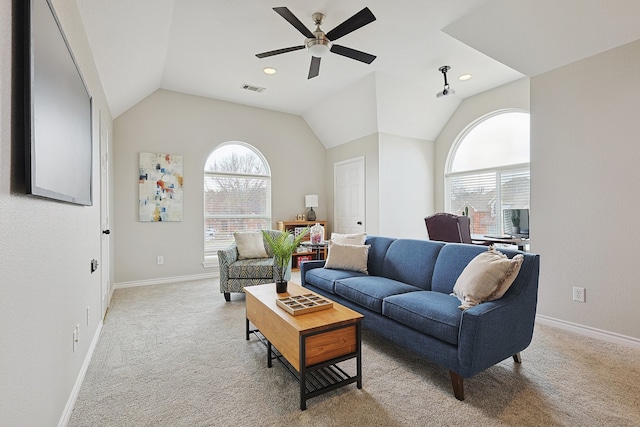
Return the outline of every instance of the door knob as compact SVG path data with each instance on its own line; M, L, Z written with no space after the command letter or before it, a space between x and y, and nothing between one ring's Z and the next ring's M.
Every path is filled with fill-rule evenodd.
M112 232L108 229L107 229L102 231L104 233L102 234L108 235Z
M362 223L363 222L359 221L358 220L357 225L362 225Z

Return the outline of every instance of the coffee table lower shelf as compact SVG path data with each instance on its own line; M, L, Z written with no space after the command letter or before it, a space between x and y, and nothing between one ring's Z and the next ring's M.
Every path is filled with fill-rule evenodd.
M250 333L255 336L267 347L267 366L271 369L273 360L278 360L292 375L300 385L300 410L306 410L306 401L309 399L355 382L358 389L362 388L361 348L359 344L355 352L331 359L314 365L306 366L302 365L299 373L258 329L250 329L250 320L246 318L246 339L250 340ZM356 374L352 376L337 364L355 358L356 366ZM361 341L361 325L359 321L355 325L358 345ZM304 338L301 345L304 353ZM323 333L328 331L323 329ZM344 326L335 328L339 329Z

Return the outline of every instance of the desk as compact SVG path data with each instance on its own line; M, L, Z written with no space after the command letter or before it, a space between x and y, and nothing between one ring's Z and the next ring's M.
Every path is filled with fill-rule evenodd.
M530 246L530 239L513 236L514 237L507 237L503 238L499 237L492 237L484 235L472 234L471 237L473 242L494 243L505 244L510 245L514 245L518 247L518 250L526 251L526 246Z

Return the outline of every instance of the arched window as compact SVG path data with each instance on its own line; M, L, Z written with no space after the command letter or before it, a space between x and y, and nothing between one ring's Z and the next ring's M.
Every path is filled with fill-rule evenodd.
M233 141L225 143L217 147L209 156L205 164L204 177L204 210L205 256L216 256L218 250L226 247L234 241L233 232L271 228L271 173L267 162L260 152L248 144Z
M517 233L513 232L511 220L505 213L505 209L528 209L530 201L530 159L529 155L530 121L529 112L513 111L497 111L482 118L468 126L460 135L452 148L447 162L445 176L445 207L447 211L462 215L468 207L468 214L471 219L472 234L498 235L509 234L528 234L528 216L526 228Z

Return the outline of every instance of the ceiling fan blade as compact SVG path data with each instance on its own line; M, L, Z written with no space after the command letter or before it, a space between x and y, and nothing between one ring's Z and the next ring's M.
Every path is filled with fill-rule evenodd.
M319 75L319 71L321 59L320 57L316 57L312 56L309 72L308 79L310 79L318 76Z
M366 7L348 19L327 33L326 32L326 37L333 42L334 41L376 20L375 15Z
M286 7L275 7L272 9L279 14L307 38L314 38L313 34L293 13Z
M343 46L339 45L333 44L330 50L331 52L356 60L369 64L373 62L376 58L376 56L360 51Z
M303 49L306 47L303 45L299 45L301 46L297 46L280 49L261 53L255 55L259 58L264 58L289 52Z

